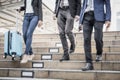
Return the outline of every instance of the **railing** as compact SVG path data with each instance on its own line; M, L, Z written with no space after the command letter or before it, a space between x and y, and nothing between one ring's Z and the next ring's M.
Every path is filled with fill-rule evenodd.
M0 10L4 9L9 8L20 5L22 4L24 0L0 0Z

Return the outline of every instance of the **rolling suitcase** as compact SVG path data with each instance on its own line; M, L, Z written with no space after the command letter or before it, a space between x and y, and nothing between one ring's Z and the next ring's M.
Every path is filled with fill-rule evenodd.
M12 56L12 60L16 59L14 58L18 56L19 56L21 60L22 54L22 37L20 33L16 31L8 31L5 33L4 40L5 38L4 43L4 57L5 59L8 55L11 56Z
M16 30L10 30L6 32L5 31L4 38L4 56L2 57L6 58L8 55L12 57L12 60L15 60L15 57L20 57L21 60L22 56L22 37L21 32L20 34L17 30L18 24L17 26L18 22L16 22ZM17 16L17 12L16 11L16 16ZM17 21L18 21L18 20L17 19ZM16 17L16 18L17 18L17 17Z

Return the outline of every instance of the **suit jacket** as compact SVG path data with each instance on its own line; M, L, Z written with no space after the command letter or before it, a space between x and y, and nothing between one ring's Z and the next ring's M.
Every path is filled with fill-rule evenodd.
M75 15L79 15L80 13L81 5L81 1L79 0L68 0L69 4L69 6L70 12L72 17L75 17ZM60 6L60 4L61 0L56 0L55 7L55 11L54 12L56 15L57 18L59 12Z
M110 6L110 0L94 0L94 16L96 21L111 21L111 6ZM80 24L82 24L83 21L83 17L84 17L85 10L87 6L87 2L88 0L85 0L83 1L83 5L80 13ZM105 5L105 8L104 8L104 5ZM106 8L106 9L105 9Z
M34 14L37 16L39 16L39 20L43 20L42 5L42 0L33 0L32 3ZM23 6L19 9L22 11L26 9L26 0L24 0L24 6Z

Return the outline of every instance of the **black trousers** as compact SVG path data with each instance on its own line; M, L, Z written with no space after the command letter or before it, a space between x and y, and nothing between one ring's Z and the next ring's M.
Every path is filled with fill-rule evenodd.
M88 11L90 12L86 12L84 16L83 23L83 29L84 43L84 48L86 60L87 63L92 63L91 47L91 37L93 29L93 27L95 31L94 34L94 38L96 45L96 52L97 50L96 54L98 55L102 55L103 49L102 51L103 45L103 26L104 22L100 21L96 21L94 17L94 12L92 11Z
M68 39L69 39L71 44L73 47L74 48L75 48L75 44L74 35L72 31L73 30L74 18L71 16L69 8L64 10L62 9L60 9L59 12L57 20L58 28L60 36L61 41L63 48L64 52L64 56L68 56L69 54L68 53L69 49L67 39L66 35L67 37L68 35Z

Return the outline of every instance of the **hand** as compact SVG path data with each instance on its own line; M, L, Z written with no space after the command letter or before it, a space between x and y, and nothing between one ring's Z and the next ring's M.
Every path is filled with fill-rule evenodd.
M105 23L106 29L107 32L109 28L111 23L110 21L106 21Z
M16 9L16 12L17 10L20 14L21 10L20 9Z
M76 14L75 19L76 22L79 21L80 17L77 15Z
M40 27L44 24L43 23L40 19L38 22L38 27Z
M53 15L53 20L56 20L56 14Z
M81 31L83 29L83 25L81 24L79 24L78 31Z

